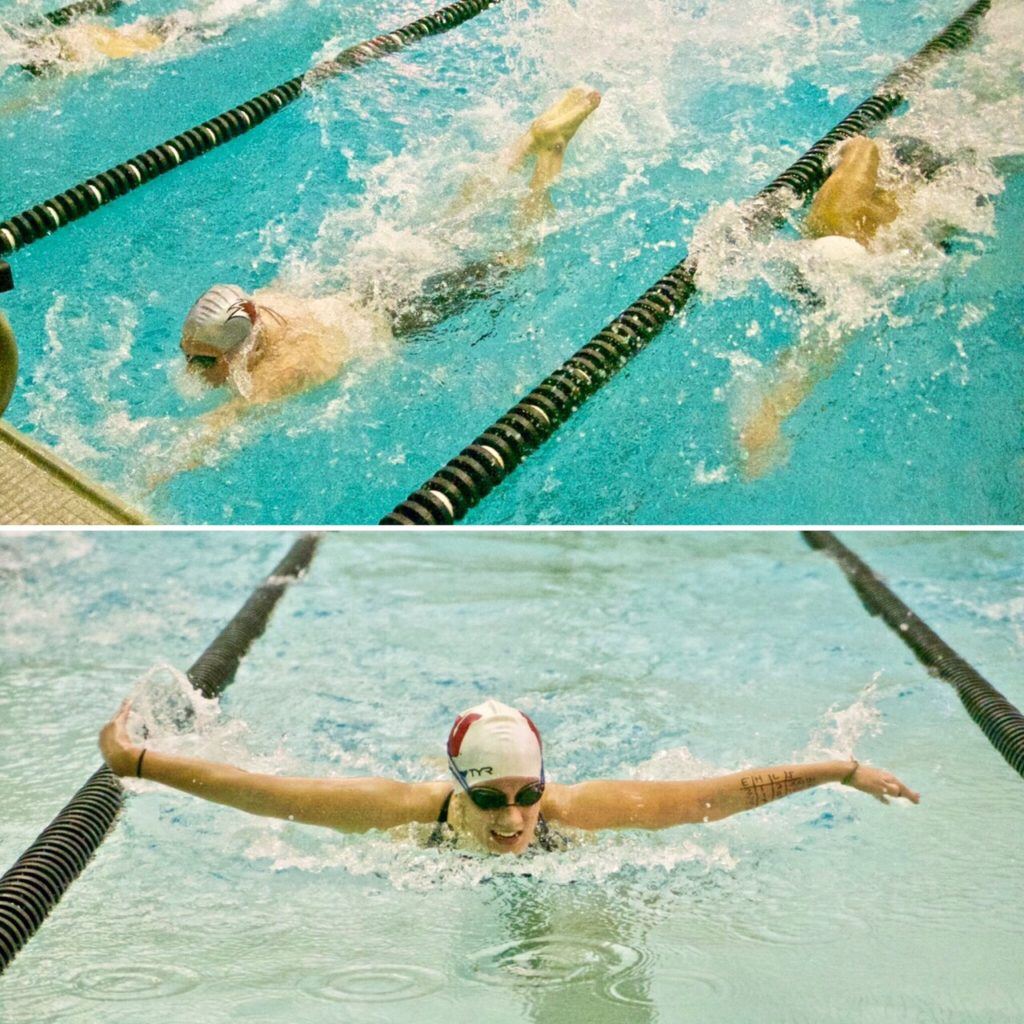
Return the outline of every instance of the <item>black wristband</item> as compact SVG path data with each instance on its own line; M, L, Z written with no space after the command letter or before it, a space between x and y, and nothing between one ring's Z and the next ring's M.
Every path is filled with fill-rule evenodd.
M846 785L850 784L856 772L860 766L860 762L855 759L851 758L854 766L852 770L841 780L841 784Z
M143 748L140 754L136 765L135 774L137 778L142 778L142 768L143 760L145 756L147 748Z

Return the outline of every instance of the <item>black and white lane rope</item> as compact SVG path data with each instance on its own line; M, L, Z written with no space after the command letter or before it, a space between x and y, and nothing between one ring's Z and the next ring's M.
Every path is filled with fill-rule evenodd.
M0 222L0 257L7 256L170 171L247 132L298 99L306 87L312 87L420 41L452 30L502 0L459 0L388 33L363 41L320 63L309 70L238 105L9 218Z
M123 6L124 0L77 0L58 9L50 11L23 23L27 27L34 28L61 27L71 24L84 16L109 14Z
M84 869L113 826L124 802L124 791L120 781L105 764L94 773L0 880L0 974L5 970ZM295 541L289 551L188 671L189 680L208 698L220 693L232 681L242 656L264 631L274 607L289 585L302 577L315 553L320 537L305 534Z
M953 686L967 711L995 748L1018 774L1024 777L1024 715L897 597L866 563L828 531L804 531L803 536L809 546L830 556L838 564L870 614L879 617L907 645L930 672Z
M382 525L449 525L457 521L514 472L524 459L550 438L565 421L661 332L667 323L682 310L695 291L696 259L688 255L610 322L586 344L381 520ZM901 105L909 88L921 79L927 69L948 54L969 45L976 33L979 21L991 5L991 0L977 0L882 82L878 89L749 202L748 220L753 228L773 223L796 198L810 195L826 179L828 153L837 142L862 133L883 121Z

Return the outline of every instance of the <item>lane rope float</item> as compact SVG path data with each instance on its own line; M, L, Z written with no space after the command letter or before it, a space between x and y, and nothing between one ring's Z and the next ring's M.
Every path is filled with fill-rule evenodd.
M118 778L105 764L94 773L0 880L0 974L5 970L84 869L114 825L124 801L124 789ZM190 668L187 676L207 698L220 693L233 679L241 658L262 633L277 602L290 584L300 579L311 562L320 539L318 535L304 535L296 540L285 556Z
M221 692L233 679L242 659L252 644L264 631L274 608L286 589L303 575L311 562L321 539L320 534L307 534L299 538L273 571L251 595L228 624L188 670L187 675L191 683L204 697L211 698Z
M302 75L296 76L226 111L5 220L0 223L0 257L7 256L170 171L247 132L299 98L305 88L314 87L375 60L398 51L422 39L446 33L502 0L458 0L402 27L349 47L333 58L321 62ZM0 291L5 282L0 274Z
M102 15L110 13L123 6L124 0L78 0L60 8L34 17L22 23L23 27L33 29L66 26L84 16L91 15Z
M1024 778L1024 715L897 597L866 563L828 531L803 531L803 537L810 547L828 555L837 563L869 613L880 618L913 652L918 659L930 672L952 685L968 713L996 749L1016 772Z
M695 291L696 257L686 256L579 350L381 520L381 525L450 525L459 520L506 478L637 354L642 351L683 308ZM827 177L827 155L834 145L886 120L903 102L908 89L922 78L925 71L949 53L964 48L974 39L980 19L991 5L991 0L977 0L886 78L870 96L748 202L747 222L753 230L776 223L794 200L813 193Z

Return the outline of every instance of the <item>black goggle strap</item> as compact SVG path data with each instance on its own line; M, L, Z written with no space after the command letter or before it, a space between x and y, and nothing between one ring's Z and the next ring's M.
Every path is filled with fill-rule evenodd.
M451 772L464 791L468 793L470 788L463 773L457 768L450 754L448 756L448 765Z

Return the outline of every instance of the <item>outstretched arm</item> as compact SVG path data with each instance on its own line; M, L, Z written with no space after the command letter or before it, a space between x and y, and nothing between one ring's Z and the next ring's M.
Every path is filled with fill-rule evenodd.
M104 758L115 775L134 776L144 748L141 777L250 813L354 832L389 828L409 823L433 821L448 786L443 783L405 783L381 778L329 779L286 777L247 772L229 765L164 753L132 743L126 727L130 704L126 701L113 719L100 731L99 744Z
M920 797L889 773L854 761L831 761L812 764L789 765L750 769L711 779L686 781L593 781L570 786L551 786L545 806L545 815L568 826L586 829L625 828L661 829L681 824L714 821L821 784L842 781L887 803L890 797L902 797L918 804Z
M193 471L204 466L209 455L218 449L226 434L240 424L266 409L265 404L255 404L235 397L198 418L194 435L189 437L188 446L185 450L170 453L160 467L147 476L147 488L152 491L170 481L180 474Z

